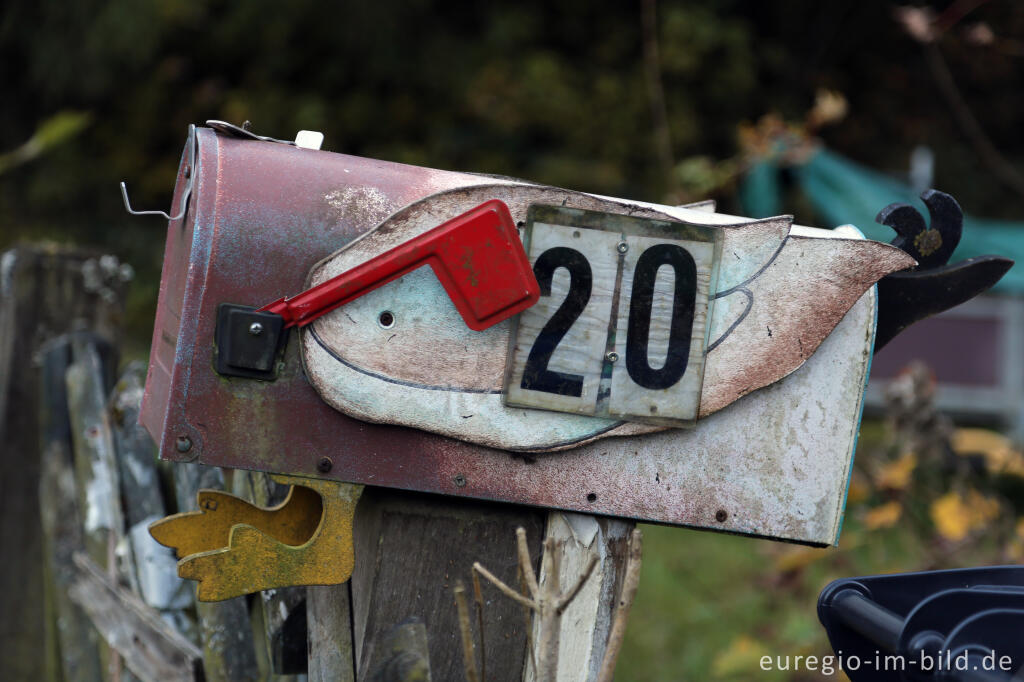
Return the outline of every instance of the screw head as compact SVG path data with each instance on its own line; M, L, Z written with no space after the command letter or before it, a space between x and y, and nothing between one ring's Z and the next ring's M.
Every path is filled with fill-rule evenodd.
M617 251L621 254L625 254L628 250L628 244L624 241L618 243L616 247Z
M259 336L263 333L264 329L263 325L259 322L253 322L250 326L248 330L251 335L255 336Z
M461 488L466 486L467 480L463 474L458 474L454 476L453 480L456 486Z
M614 363L619 360L619 355L616 351L611 351L607 353L605 357L608 362Z
M721 509L716 512L715 517L716 521L721 523L726 521L728 517L728 513L725 510Z
M183 435L176 438L176 450L180 453L185 453L191 450L193 444L191 440L188 436Z
M333 468L333 464L332 460L328 457L321 457L317 464L317 470L321 473L325 474L330 472Z

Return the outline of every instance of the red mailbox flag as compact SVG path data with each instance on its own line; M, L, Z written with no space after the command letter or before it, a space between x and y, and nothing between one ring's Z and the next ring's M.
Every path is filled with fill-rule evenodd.
M292 297L285 297L260 308L260 312L276 313L284 318L286 327L307 325L317 318L425 264L430 265L469 328L480 332L537 303L540 291L508 208L500 200L490 200L356 267Z

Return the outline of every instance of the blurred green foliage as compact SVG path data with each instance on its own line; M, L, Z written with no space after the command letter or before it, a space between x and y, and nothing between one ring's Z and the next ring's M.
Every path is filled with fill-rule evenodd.
M20 165L33 160L53 148L66 142L86 127L91 121L91 116L86 113L70 111L62 111L45 120L27 141L12 151L0 155L0 175Z

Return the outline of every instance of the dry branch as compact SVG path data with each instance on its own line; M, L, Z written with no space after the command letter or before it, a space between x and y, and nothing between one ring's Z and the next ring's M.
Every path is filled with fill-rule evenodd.
M597 557L592 557L588 565L575 582L572 588L564 593L560 592L559 579L560 548L552 538L545 539L543 561L546 580L543 586L539 584L529 556L524 528L516 530L520 575L525 591L533 595L532 599L514 590L477 562L473 564L474 579L477 572L499 589L502 593L536 614L540 621L540 631L537 641L537 653L529 640L531 659L540 682L554 682L557 672L560 619L565 610L577 595L592 574L597 563ZM456 600L462 599L459 605L460 613L460 625L464 619L463 632L467 676L472 682L476 678L470 676L471 643L465 643L469 630L468 611L465 606L464 588L460 584L456 589ZM473 672L475 676L475 659L473 659ZM531 629L527 622L527 633Z
M479 682L480 678L477 669L474 649L464 586L460 579L453 590L458 611L459 624L461 633L465 674L468 682Z

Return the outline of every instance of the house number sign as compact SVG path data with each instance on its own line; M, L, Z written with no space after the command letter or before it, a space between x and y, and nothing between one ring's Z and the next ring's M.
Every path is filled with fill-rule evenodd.
M713 227L553 206L533 205L529 209L522 239L542 294L538 303L521 314L511 335L505 381L506 406L535 408L674 426L693 425L697 416L702 385L710 307L720 253L720 230Z

